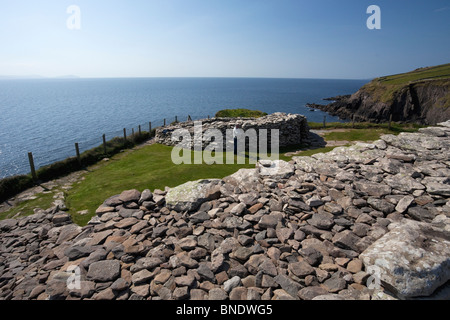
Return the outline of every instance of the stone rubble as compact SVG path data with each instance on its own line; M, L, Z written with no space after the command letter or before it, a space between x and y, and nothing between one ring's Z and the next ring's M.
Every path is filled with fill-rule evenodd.
M149 191L129 190L105 200L87 226L80 227L72 223L69 215L55 207L18 220L0 220L0 299L5 300L170 300L361 300L378 299L449 298L450 258L450 121L435 128L428 128L418 133L402 133L398 136L386 135L373 143L362 143L309 157L295 157L291 163L279 162L259 163L255 169L243 169L221 180L201 180L171 189Z

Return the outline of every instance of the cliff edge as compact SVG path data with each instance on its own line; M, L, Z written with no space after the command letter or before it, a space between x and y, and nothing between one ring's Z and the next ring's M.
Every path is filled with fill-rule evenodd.
M355 116L355 121L388 122L392 114L392 121L403 122L410 122L428 125L432 125L450 119L450 64L418 69L407 73L377 78L365 85L357 92L350 96L340 96L333 103L326 105L309 105L345 119L351 119Z

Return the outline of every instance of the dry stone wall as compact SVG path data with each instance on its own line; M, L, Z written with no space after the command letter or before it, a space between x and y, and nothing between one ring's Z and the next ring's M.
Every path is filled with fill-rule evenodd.
M241 124L244 131L252 129L259 135L261 129L267 129L268 133L267 140L269 147L271 143L271 129L279 129L279 143L280 147L299 144L306 141L309 136L309 129L306 117L298 114L275 113L270 115L259 118L215 118L199 120L202 124L202 144L203 148L211 144L211 142L204 133L210 129L219 130L223 138L222 145L225 150L227 143L227 130L233 130L236 124ZM172 140L172 135L175 130L180 129L186 129L194 140L194 126L195 122L190 121L159 128L156 131L156 142L170 146L174 146L179 144L177 140ZM188 148L193 148L193 141L184 147ZM231 134L231 140L233 139Z

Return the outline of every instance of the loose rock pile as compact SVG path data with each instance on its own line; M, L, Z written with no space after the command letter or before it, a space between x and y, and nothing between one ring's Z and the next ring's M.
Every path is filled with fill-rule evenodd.
M450 122L439 127L423 129L420 133L403 133L398 136L387 135L371 144L360 144L311 157L297 157L290 163L279 161L260 161L255 169L243 169L221 180L203 180L164 190L129 190L108 199L98 208L97 214L85 228L72 223L68 214L62 212L56 207L19 220L0 221L0 299L94 299L98 300L179 299L205 300L350 299L377 299L389 297L387 291L400 298L427 296L448 297L448 281L450 277Z

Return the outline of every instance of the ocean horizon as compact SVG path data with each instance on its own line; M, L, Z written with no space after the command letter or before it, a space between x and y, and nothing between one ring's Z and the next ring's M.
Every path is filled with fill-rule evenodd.
M109 140L117 136L123 136L123 127L130 133L141 125L144 131L148 131L148 123L152 122L153 127L161 126L165 118L168 124L177 116L179 121L185 121L189 115L194 120L213 117L217 111L224 109L243 108L258 110L269 113L280 112L304 114L311 122L321 122L326 115L328 122L343 121L320 111L311 112L306 106L307 103L325 103L324 98L353 93L370 80L308 79L282 78L175 78L154 77L141 78L62 78L45 78L19 79L0 78L0 178L29 173L28 152L33 152L36 169L75 155L74 143L79 143L81 152L102 144L102 134Z

